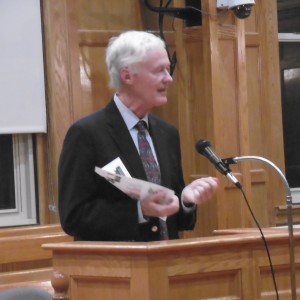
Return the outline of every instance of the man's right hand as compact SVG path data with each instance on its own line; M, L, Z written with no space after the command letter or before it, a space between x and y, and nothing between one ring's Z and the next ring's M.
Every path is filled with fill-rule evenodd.
M166 217L174 214L178 212L179 208L179 200L177 196L173 194L172 198L166 198L166 192L164 191L160 191L145 198L141 200L141 208L144 216L147 217Z

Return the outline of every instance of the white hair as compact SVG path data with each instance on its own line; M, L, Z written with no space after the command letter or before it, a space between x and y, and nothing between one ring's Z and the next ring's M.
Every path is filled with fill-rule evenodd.
M106 51L106 63L108 71L110 78L110 87L117 89L120 87L121 83L119 72L121 68L126 67L131 68L135 66L145 58L149 50L155 50L163 48L165 49L165 42L159 37L151 33L143 31L129 31L122 33L116 37L112 37L109 41Z

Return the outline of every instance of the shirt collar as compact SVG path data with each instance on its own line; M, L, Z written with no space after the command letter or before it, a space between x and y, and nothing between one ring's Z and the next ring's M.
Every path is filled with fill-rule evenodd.
M138 121L140 120L127 106L123 103L117 95L118 94L115 94L113 99L120 113L121 114L128 129L129 130L133 129ZM147 114L141 119L143 120L148 124L148 114Z

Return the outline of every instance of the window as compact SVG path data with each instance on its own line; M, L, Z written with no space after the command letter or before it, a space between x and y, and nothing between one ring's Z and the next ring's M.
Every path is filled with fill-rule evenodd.
M37 223L36 210L36 196L35 187L34 164L33 137L29 134L11 135L0 135L0 226L3 227L7 226L28 225Z
M299 116L300 110L300 34L283 33L279 33L280 64L281 68L281 80L282 102L283 129L285 157L286 175L287 180L291 189L294 204L295 203L300 203L300 130L299 132L300 124L300 120Z
M41 0L11 0L9 1L0 1L0 38L1 42L0 53L0 64L1 68L0 81L1 108L0 113L0 227L9 226L36 224L37 220L34 166L33 133L46 132L46 110L43 51L42 37Z

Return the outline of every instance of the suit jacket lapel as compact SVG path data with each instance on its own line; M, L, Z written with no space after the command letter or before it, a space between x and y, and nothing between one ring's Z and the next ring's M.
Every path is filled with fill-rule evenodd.
M120 157L131 176L137 178L141 179L146 180L146 176L140 157L125 123L122 117L113 100L108 103L105 109L106 122L108 126L108 130L111 136L119 150L121 154Z

